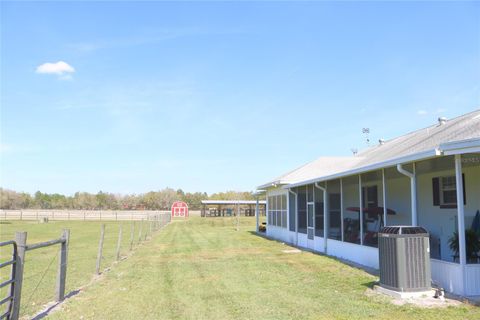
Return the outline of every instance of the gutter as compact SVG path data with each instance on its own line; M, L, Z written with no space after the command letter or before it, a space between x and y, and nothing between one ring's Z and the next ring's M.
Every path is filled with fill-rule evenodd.
M406 170L402 167L402 164L397 164L397 170L402 174L410 178L411 188L411 205L412 223L413 227L418 225L417 213L417 209L416 184L416 180L415 163L413 163L413 172L410 172Z
M294 183L285 186L282 188L288 188L300 186L308 184L312 184L316 182L321 182L359 174L380 169L387 167L395 166L399 163L403 163L412 162L420 160L424 160L436 157L443 154L440 149L436 148L431 150L389 160L346 171L326 176L320 177L315 178Z

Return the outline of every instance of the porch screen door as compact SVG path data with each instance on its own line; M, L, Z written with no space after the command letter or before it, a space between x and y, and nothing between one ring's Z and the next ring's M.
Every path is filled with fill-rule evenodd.
M308 202L307 205L307 235L309 240L313 240L314 238L315 229L314 228L314 202Z

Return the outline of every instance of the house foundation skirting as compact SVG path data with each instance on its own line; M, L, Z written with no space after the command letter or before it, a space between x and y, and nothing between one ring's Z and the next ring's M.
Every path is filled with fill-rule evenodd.
M431 259L431 272L434 283L442 287L448 292L458 295L465 296L471 296L480 295L480 264L468 264L463 267L459 264L435 259ZM378 270L379 266L378 248L365 246L331 239L327 239L327 255L353 262L360 265ZM296 243L296 233L283 228L268 226L266 236L271 239L282 241L290 245L325 254L324 249L324 237L315 237L314 240L308 240L306 234L298 233L298 243Z

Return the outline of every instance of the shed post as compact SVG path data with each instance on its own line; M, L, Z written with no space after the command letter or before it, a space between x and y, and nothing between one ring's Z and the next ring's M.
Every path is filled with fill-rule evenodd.
M259 198L257 195L256 200L255 214L256 218L256 232L259 232Z

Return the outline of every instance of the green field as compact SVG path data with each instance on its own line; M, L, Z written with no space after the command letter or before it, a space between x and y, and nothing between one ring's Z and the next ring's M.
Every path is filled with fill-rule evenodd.
M410 305L398 306L391 304L386 297L366 295L365 292L376 278L359 269L348 266L332 258L305 252L295 254L283 252L288 246L256 236L252 232L254 228L254 219L244 218L239 232L235 231L232 218L191 218L187 221L176 221L154 236L153 240L138 248L133 256L112 268L103 278L63 305L63 309L50 315L52 319L256 319L456 319L480 319L480 308L466 305L441 309L426 309Z
M60 237L63 227L71 230L68 260L66 294L90 282L95 273L96 261L101 224L106 224L105 238L102 265L102 269L111 266L115 260L119 226L123 223L123 238L121 250L122 255L128 255L130 247L130 234L131 222L127 222L57 221L42 224L35 221L1 221L0 226L0 240L4 241L14 239L15 231L27 231L27 245ZM26 252L24 278L24 284L22 290L21 315L31 315L39 311L45 303L54 300L56 275L58 268L58 259L59 245L49 247ZM0 255L1 261L11 260L11 246L0 248ZM10 267L0 269L0 277L3 282L9 277ZM135 243L138 243L138 228L140 222L136 222ZM6 294L6 288L1 288L0 293L2 299ZM149 229L145 223L143 230Z

